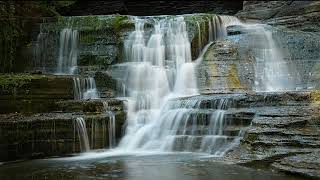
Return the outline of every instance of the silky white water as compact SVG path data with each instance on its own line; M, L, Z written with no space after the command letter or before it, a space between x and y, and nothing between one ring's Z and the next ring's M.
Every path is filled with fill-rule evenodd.
M255 70L256 91L275 91L288 90L290 83L288 79L289 71L282 56L273 39L271 32L259 25L249 25L241 23L237 18L230 16L214 16L209 20L208 27L209 31L207 38L202 37L205 31L200 23L196 22L198 41L199 58L192 62L190 37L188 37L187 26L183 16L170 17L165 16L155 18L134 18L135 30L124 40L124 47L126 63L118 64L113 66L113 75L121 86L121 95L128 100L126 131L116 150L123 152L165 152L180 151L208 153L218 156L222 156L239 142L240 133L232 138L224 132L227 124L225 114L229 107L224 105L227 100L219 101L218 105L209 111L210 118L197 115L203 113L199 105L201 100L195 102L190 107L180 103L179 98L198 95L196 72L196 66L200 63L205 52L214 41L224 39L227 35L226 26L239 25L246 27L250 32L259 32L258 35L264 37L267 43L260 50L256 50L254 55L256 59ZM57 72L63 74L74 74L77 67L77 56L78 36L76 30L62 29L60 36L60 48ZM74 77L75 99L92 99L99 98L93 78L78 79ZM115 147L115 120L114 115L110 114L110 120L108 125L109 133L109 147ZM204 39L208 39L209 44L205 44ZM152 28L150 28L150 19L152 19ZM147 20L149 24L145 27Z
M164 152L179 151L209 153L219 156L223 155L225 151L234 140L229 138L225 136L220 128L224 128L224 111L221 106L211 112L211 120L206 120L208 124L199 124L197 117L193 115L199 108L195 104L189 107L179 105L179 101L172 101L173 99L182 97L198 95L197 81L196 76L196 66L202 59L204 52L201 52L197 61L193 62L191 56L191 46L188 35L186 23L181 15L177 17L154 19L153 28L151 34L144 26L146 19L135 18L135 30L129 36L125 42L125 51L127 59L127 63L120 64L113 66L113 76L121 82L122 90L121 96L127 96L128 102L127 127L124 136L116 149L120 152ZM212 18L212 23L217 25L211 27L212 32L208 34L211 41L221 38L226 35L222 29L216 34L217 28L225 27L220 24L222 20L215 22ZM198 130L206 126L211 128L201 131ZM201 35L200 23L198 23L198 33ZM203 49L205 50L210 46L208 45ZM202 41L197 42L202 46ZM172 103L177 105L172 106ZM196 141L197 146L194 146Z
M60 42L59 49L59 53L57 70L56 74L74 74L77 68L78 48L78 40L79 38L78 31L70 28L65 28L60 31L60 37L59 44Z
M244 23L240 21L235 17L231 16L219 16L219 18L214 18L212 25L217 26L216 22L222 21L222 26L217 32L219 37L226 37L226 26L239 26L243 27L248 35L249 39L249 44L251 44L252 49L255 60L254 66L255 82L253 89L258 92L263 91L271 92L284 91L289 91L295 89L295 78L292 73L288 65L288 61L284 59L284 55L275 41L272 28L270 26L262 24L258 24Z
M75 121L75 124L78 135L80 146L81 153L82 152L86 152L90 150L89 140L87 132L86 124L84 118L80 117L77 117Z
M74 96L75 100L90 99L98 99L99 97L94 78L91 77L85 78L74 77L73 79L74 83Z
M283 55L280 49L275 42L271 30L267 30L265 26L259 25L250 27L259 32L257 36L261 36L264 42L260 42L263 46L254 50L256 60L255 73L255 91L265 91L269 92L282 91L289 91L295 89L295 85L294 76L292 75L288 66L288 61L285 60Z

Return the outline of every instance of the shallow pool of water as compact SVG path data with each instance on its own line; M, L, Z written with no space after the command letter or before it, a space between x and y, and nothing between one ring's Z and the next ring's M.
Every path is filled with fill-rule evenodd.
M304 178L295 177L275 172L270 171L253 169L217 161L207 157L203 157L193 154L162 154L158 155L139 155L103 156L102 157L96 156L93 159L92 156L86 156L89 158L64 158L27 161L0 165L0 179L4 180L8 179L13 180L30 179L35 180L42 179L55 180L84 179L116 179L139 180L255 180L301 180Z

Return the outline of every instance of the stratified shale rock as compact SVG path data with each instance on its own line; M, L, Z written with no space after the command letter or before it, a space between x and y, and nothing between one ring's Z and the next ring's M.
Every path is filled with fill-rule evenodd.
M320 123L320 107L313 104L311 95L309 99L300 105L301 99L296 99L296 102L285 105L259 107L258 108L248 108L255 112L255 116L252 121L251 125L246 131L243 139L241 140L240 147L229 153L226 157L237 163L249 166L271 166L286 172L297 173L308 176L314 176L319 178L319 174L315 173L319 168L319 164L316 159L319 159L320 141L320 133L319 129ZM307 169L307 163L313 164ZM299 160L300 164L294 162L295 160ZM305 103L309 101L309 105ZM299 154L307 154L300 156ZM298 155L296 159L294 155ZM301 166L304 162L305 166Z
M253 61L249 53L243 54L239 51L239 44L233 41L227 39L225 40L219 40L213 43L209 48L205 54L201 63L198 67L198 79L199 87L202 93L223 92L241 92L248 91L252 90L253 82L254 78Z
M243 6L243 10L237 13L237 16L243 19L250 20L254 19L255 20L259 20L275 26L281 25L291 29L298 30L306 31L319 32L320 28L319 24L320 14L320 1L244 1Z
M314 178L319 178L320 176L320 152L313 152L315 153L310 153L306 154L291 156L284 158L272 164L272 168L273 167L281 171L296 174L302 175Z
M49 112L55 109L55 102L62 100L73 99L74 97L73 80L71 76L65 76L43 75L19 74L4 74L0 76L0 113L25 112Z
M11 114L1 115L0 126L0 153L1 151L0 161L5 161L28 158L35 158L53 156L61 156L73 153L77 153L80 152L79 136L76 127L75 117L78 116L71 113L48 113L46 114L35 114L30 116L19 114ZM109 115L86 115L85 119L87 127L90 144L92 149L106 148L109 146L108 137L108 123L110 119ZM116 130L118 139L121 133L121 129L124 119L120 122L120 116L116 115L117 121L116 127L119 128Z

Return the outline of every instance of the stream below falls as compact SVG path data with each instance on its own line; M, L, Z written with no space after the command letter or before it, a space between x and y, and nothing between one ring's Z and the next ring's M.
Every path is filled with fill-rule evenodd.
M8 179L12 180L29 179L35 180L39 179L56 180L83 179L114 179L147 180L172 180L176 179L187 180L206 180L210 179L229 180L251 180L255 179L264 180L302 180L303 178L290 176L273 172L269 170L253 169L237 165L228 164L203 157L195 154L185 153L173 154L123 156L125 155L100 158L69 158L26 161L25 162L0 165L0 179L4 180Z

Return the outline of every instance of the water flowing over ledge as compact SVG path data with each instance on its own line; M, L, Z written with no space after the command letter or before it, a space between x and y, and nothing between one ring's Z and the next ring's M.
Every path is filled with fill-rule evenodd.
M114 64L111 69L111 76L116 79L121 86L119 94L121 98L125 98L128 102L126 131L123 138L115 150L131 152L145 151L164 152L181 151L206 153L221 156L238 144L243 134L242 128L245 128L247 124L236 124L236 130L234 130L234 121L225 116L229 108L228 104L229 99L221 99L216 107L204 111L199 106L185 107L177 100L177 108L168 108L167 104L174 99L199 95L200 91L198 87L197 67L204 61L207 51L212 45L229 38L227 28L232 27L242 27L242 32L268 42L253 50L255 58L254 79L252 90L259 91L285 91L294 89L289 70L272 36L272 32L268 26L260 24L246 24L232 16L204 15L158 16L150 17L121 16L119 20L115 19L114 23L134 23L134 28L127 35L123 36L123 51L121 63ZM80 24L84 22L78 16L75 20L67 19L66 23L61 22L57 23L63 27L60 31L59 45L59 55L57 59L56 73L74 75L74 90L75 99L100 99L94 77L82 77L81 74L90 72L83 71L78 65L80 42L90 40L84 34L86 27ZM109 147L115 147L114 133L114 119L111 112L106 110L106 114L110 114L109 131ZM95 24L96 28L103 30L109 26L101 26L103 22L114 18L110 16L97 16L99 24ZM37 45L44 41L40 37ZM118 29L124 25L116 24Z

